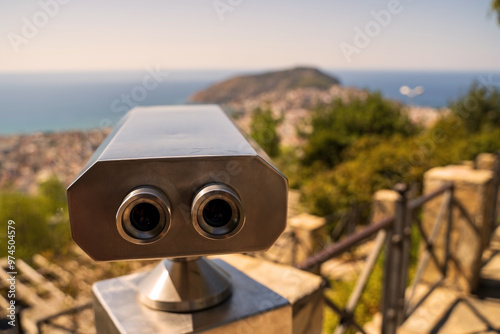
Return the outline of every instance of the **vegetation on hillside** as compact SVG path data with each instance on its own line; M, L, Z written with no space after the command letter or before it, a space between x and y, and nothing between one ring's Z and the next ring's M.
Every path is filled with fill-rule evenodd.
M283 117L276 117L269 107L263 108L258 107L254 112L250 126L250 135L270 157L274 158L280 155L280 137L277 130L278 125L283 121Z
M37 253L59 253L64 251L66 245L71 241L71 237L67 207L65 187L55 178L52 178L40 184L38 194L36 195L28 195L14 190L0 191L0 244L7 245L7 224L9 220L15 221L15 257L26 259ZM0 257L6 257L7 246L1 250Z
M347 211L351 205L370 202L374 192L380 189L389 189L399 182L421 184L425 172L432 167L458 163L473 159L480 153L500 151L500 91L496 88L473 83L468 92L449 105L450 112L441 115L440 119L430 128L419 128L412 124L398 105L386 100L378 93L372 93L364 100L353 100L350 104L338 100L318 107L312 112L310 132L302 134L306 142L300 147L281 147L280 154L274 159L290 180L290 185L300 191L303 204L310 212L322 216ZM355 313L358 322L365 325L379 309L382 287L383 260L380 256ZM327 293L332 300L340 305L345 305L355 282L333 281ZM417 260L419 237L417 229L413 227L409 280L413 276ZM326 307L324 327L325 332L331 332L338 322L338 317ZM362 213L364 221L368 222L369 209ZM274 132L277 123L269 123ZM336 222L332 221L331 231ZM270 109L267 114L272 115Z
M337 100L329 104L319 106L312 112L310 132L303 134L305 142L301 147L281 148L281 153L275 160L289 178L291 187L300 190L303 202L310 212L322 216L346 210L354 203L369 203L374 192L380 189L391 189L397 182L421 183L424 172L435 166L459 163L464 160L472 159L481 152L494 152L500 149L500 94L497 88L473 83L467 93L455 101L450 103L450 113L443 114L433 127L426 129L417 127L411 123L399 105L385 99L378 93L370 93L365 100L354 99L350 104ZM367 220L368 212L362 213Z

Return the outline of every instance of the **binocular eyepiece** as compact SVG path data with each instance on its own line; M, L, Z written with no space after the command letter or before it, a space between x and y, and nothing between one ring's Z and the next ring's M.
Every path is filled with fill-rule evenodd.
M127 241L138 244L152 243L158 240L166 234L170 226L171 214L171 207L168 198L158 189L151 187L140 187L130 192L125 198L119 208L116 217L118 233Z
M126 240L132 243L139 244L153 243L159 240L168 232L171 222L171 205L166 195L160 190L150 186L144 186L133 190L127 195L120 206L116 215L116 223L119 234ZM191 214L193 226L199 234L209 239L219 239L228 238L239 232L244 225L245 217L243 206L236 192L228 186L223 184L209 184L202 188L194 197L191 207Z
M195 229L202 235L210 239L221 239L231 237L240 231L244 224L245 220L244 209L238 196L229 186L221 184L213 184L205 187L198 192L195 197L191 208L192 222Z

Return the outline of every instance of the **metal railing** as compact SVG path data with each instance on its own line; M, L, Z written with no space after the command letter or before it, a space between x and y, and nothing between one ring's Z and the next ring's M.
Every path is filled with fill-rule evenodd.
M381 252L385 245L384 279L382 301L382 319L381 332L387 334L396 333L397 328L406 320L445 279L450 261L458 266L457 260L450 255L450 238L453 222L453 212L454 208L469 222L474 232L479 234L477 227L473 224L468 212L460 202L454 198L454 185L451 181L431 192L412 200L408 201L407 197L408 187L404 184L397 184L394 189L398 195L394 209L394 215L382 219L359 232L348 236L338 242L327 247L303 261L297 267L304 270L316 270L321 264L350 250L355 246L370 240L376 235L372 249L358 278L351 294L345 306L341 307L337 305L325 295L325 304L341 318L334 334L340 334L351 328L361 333L365 333L364 328L355 320L354 313ZM419 260L412 283L408 286L408 275L409 271L412 228L413 224L417 227L424 250L423 255ZM418 214L423 205L439 197L443 197L434 224L430 226L430 231L426 231ZM500 154L498 154L493 169L492 217L491 221L493 230L498 227L498 196L500 181ZM424 272L432 261L441 274L437 280L430 284L426 293L420 299L415 300L417 285L421 283ZM444 237L444 254L439 258L434 251L438 237Z
M345 306L341 308L325 295L325 304L340 316L339 326L335 329L335 334L344 333L347 329L352 328L361 333L365 333L362 325L357 322L354 316L354 312L360 300L380 253L385 246L384 278L382 302L382 333L395 333L397 328L422 302L429 294L419 301L410 303L414 296L415 288L421 279L422 274L431 259L441 268L443 278L446 274L446 265L449 259L449 250L442 264L433 252L434 242L443 224L446 224L446 249L449 249L449 237L452 223L453 183L447 183L434 191L411 201L406 200L407 186L403 184L396 185L395 189L399 195L395 205L395 214L370 225L358 233L351 235L313 255L301 263L297 267L304 270L313 270L323 263L348 251L355 246L365 242L375 236L373 247ZM424 256L420 263L410 289L410 297L405 300L405 293L407 289L408 273L410 257L411 229L414 221L419 228L422 240L426 246ZM426 203L443 194L444 198L430 236L427 236L417 215L418 210Z

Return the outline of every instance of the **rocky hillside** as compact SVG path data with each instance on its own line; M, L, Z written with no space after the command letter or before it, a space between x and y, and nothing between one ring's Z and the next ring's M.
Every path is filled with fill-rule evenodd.
M219 104L230 113L236 116L238 125L244 130L248 132L253 112L258 107L268 107L277 115L283 115L283 121L278 129L283 145L296 145L300 143L300 139L297 135L297 127L306 128L310 112L318 104L330 103L333 99L339 99L347 101L353 98L364 98L367 93L356 88L344 87L339 84L339 80L326 74L315 68L298 67L291 69L260 74L234 77L213 85L208 88L193 95L190 101L198 103L214 103Z
M327 90L333 85L339 85L339 80L328 75L315 68L298 67L291 69L264 73L253 75L247 75L237 76L213 85L206 89L195 94L190 98L191 102L211 103L224 104L230 102L240 102L257 96L263 93L271 91L278 92L285 92L301 88L313 88L321 90Z

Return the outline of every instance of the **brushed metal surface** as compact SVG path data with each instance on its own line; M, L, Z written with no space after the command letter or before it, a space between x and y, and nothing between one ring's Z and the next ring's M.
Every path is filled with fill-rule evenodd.
M117 124L108 138L96 151L89 160L82 172L96 162L106 160L126 160L156 158L161 156L166 157L224 156L233 155L255 155L256 151L223 111L216 105L190 105L186 106L166 106L136 107L126 114L122 120Z
M68 201L72 233L74 241L94 259L104 261L130 259L180 257L258 251L268 249L285 229L286 221L288 182L268 158L252 141L248 141L220 108L212 105L197 105L195 106L142 107L132 110L120 123L98 149L68 189ZM122 237L117 229L116 216L120 206L128 194L137 187L153 187L165 194L171 207L170 226L167 233L154 243L142 244L131 242ZM212 240L200 234L193 225L191 211L194 197L200 190L212 183L225 184L235 191L245 212L245 222L240 231L231 237Z

